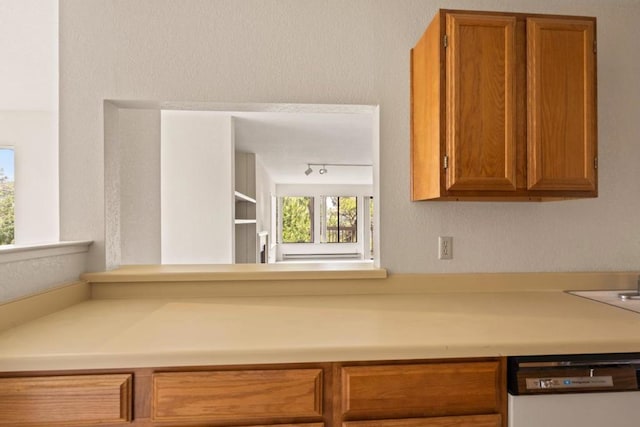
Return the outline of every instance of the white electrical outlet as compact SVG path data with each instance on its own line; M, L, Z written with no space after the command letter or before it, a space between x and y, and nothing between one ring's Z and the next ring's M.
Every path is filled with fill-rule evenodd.
M438 240L438 258L441 260L448 260L453 259L453 237L447 236L440 236Z

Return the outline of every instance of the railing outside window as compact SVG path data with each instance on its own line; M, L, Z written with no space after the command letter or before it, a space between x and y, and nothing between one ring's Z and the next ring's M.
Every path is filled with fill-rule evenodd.
M326 243L357 243L357 227L353 226L349 227L328 226L326 230Z

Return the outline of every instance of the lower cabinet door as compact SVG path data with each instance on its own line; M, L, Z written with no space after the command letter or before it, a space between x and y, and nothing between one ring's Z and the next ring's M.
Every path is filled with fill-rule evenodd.
M343 423L343 427L501 427L502 423L501 415L497 414L489 415L455 416L447 417L425 418L393 419L385 420L351 421Z
M132 393L132 374L101 374L97 375L67 375L61 376L0 378L0 426L78 426L83 427L101 424L127 424L131 421Z

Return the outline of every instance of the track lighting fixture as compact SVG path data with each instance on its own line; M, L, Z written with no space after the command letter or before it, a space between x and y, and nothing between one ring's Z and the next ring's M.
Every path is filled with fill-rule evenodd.
M371 164L334 164L330 163L322 164L317 164L309 163L307 168L304 172L308 177L313 171L312 166L322 166L318 169L318 173L322 175L327 174L328 172L327 166L338 167L340 166L345 167L371 167Z

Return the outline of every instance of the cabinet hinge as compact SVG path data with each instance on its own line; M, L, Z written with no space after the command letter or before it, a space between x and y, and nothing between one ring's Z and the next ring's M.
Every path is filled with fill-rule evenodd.
M444 48L447 48L448 46L448 36L446 33L443 37L443 44Z
M594 158L594 169L598 169L598 158L596 158L598 157Z
M594 39L593 44L593 52L594 54L597 53L597 40Z
M448 157L449 156L445 155L443 161L443 167L445 170L448 169L449 164Z

